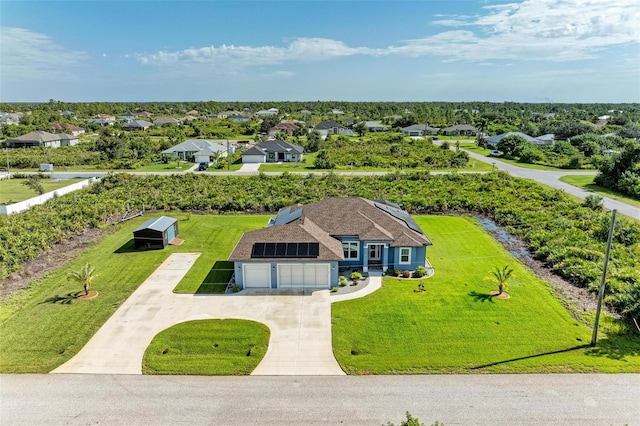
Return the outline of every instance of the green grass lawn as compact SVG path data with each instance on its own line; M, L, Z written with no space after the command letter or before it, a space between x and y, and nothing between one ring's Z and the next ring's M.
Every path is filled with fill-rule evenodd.
M34 197L39 194L22 184L27 180L25 179L12 178L14 179L0 179L0 204L10 204L26 200ZM42 179L40 181L46 192L53 191L80 181L84 179L77 178L77 179L60 180Z
M174 291L196 293L224 292L221 274L230 277L230 271L216 271L223 265L241 234L246 230L265 227L269 216L213 215L191 215L183 213L167 213L179 220L179 236L185 240L181 246L169 246L162 250L140 251L133 250L132 231L152 216L140 217L118 226L118 230L104 238L99 244L89 245L83 254L33 283L27 288L0 300L0 335L2 339L0 346L0 373L46 373L67 361L80 350L126 298L173 252L202 252L201 256ZM89 300L76 300L75 296L82 290L81 286L70 281L67 276L70 271L79 269L85 262L89 262L96 267L97 277L91 287L99 292L99 297Z
M513 159L508 159L501 157L497 160L519 167L539 170L558 171L590 171L587 169L564 169L548 166L536 164L523 163ZM491 149L479 147L474 143L465 142L461 144L461 148L466 150L472 152L486 156L486 162L490 164L495 158L489 156Z
M144 355L142 366L143 374L209 375L249 375L256 367L265 355L268 346L270 331L266 325L252 321L231 319L217 320L219 319L192 321L181 323L164 330L156 335Z
M597 348L584 347L590 342L591 331L584 323L574 319L552 294L546 283L537 278L483 231L474 219L461 217L424 216L415 218L435 245L427 249L427 256L435 269L435 276L424 280L426 293L414 293L419 281L385 278L383 288L366 298L332 304L333 340L334 355L347 374L477 373L613 372L640 372L640 339L637 334L625 336L601 332ZM516 277L508 290L512 297L507 300L495 300L488 295L494 288L493 284L482 279L496 266L500 266L512 264ZM609 329L613 330L619 325L610 322Z
M611 189L594 184L595 176L581 175L567 175L560 178L561 181L569 184L592 192L604 196L629 204L640 207L640 200L635 199L612 190Z

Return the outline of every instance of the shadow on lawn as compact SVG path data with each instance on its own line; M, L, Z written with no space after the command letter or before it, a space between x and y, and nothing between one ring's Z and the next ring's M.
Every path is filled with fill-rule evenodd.
M141 252L135 248L135 244L134 239L131 239L115 251L113 252L116 253L124 253Z
M232 262L224 261L216 261L203 281L195 293L196 294L219 294L224 293L234 271Z
M471 366L471 370L477 370L498 365L505 364L516 361L541 357L543 356L561 353L564 353L586 348L590 346L586 344L582 344L584 345L579 345L565 349L553 351L546 352L538 354L521 357L500 361L495 362L472 367Z
M56 304L54 303L61 304L71 304L79 296L85 292L81 291L78 291L76 292L72 292L62 296L58 295L50 297L39 303L41 304L48 303Z
M585 355L589 356L604 357L616 360L625 360L625 357L630 356L640 356L640 338L637 333L631 332L631 333L616 335L609 335L604 338L599 338L595 347L591 347L585 351Z
M475 291L471 291L468 295L474 298L474 301L479 302L487 302L494 303L493 297L491 294L487 293L479 293Z

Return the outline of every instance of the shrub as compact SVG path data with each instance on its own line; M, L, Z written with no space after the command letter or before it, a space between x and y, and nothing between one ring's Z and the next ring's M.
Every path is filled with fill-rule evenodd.
M240 286L236 285L235 284L232 288L232 290L235 294L236 293L242 290L242 288Z
M362 279L362 274L361 274L357 271L355 271L351 273L350 276L351 279L354 283L357 282L361 279Z
M335 286L331 288L331 292L337 292L339 288L338 286Z
M342 276L339 276L339 286L342 287L346 286L348 283L346 277Z
M413 274L413 277L416 278L421 278L427 275L428 272L426 268L422 266L417 266Z
M402 272L402 276L405 278L410 278L412 276L411 271L407 270L406 270Z
M398 276L398 272L397 270L392 268L388 268L386 271L386 275L393 276Z
M595 194L591 194L586 196L583 204L584 206L596 211L602 210L603 206L603 197Z

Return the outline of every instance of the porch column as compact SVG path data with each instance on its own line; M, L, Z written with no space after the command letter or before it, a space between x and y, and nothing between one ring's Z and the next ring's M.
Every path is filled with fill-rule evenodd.
M384 274L387 271L388 267L388 245L386 244L384 244L382 250L382 270Z
M363 268L363 272L368 272L368 261L369 249L369 245L367 244L363 244L364 248L363 252L362 250Z

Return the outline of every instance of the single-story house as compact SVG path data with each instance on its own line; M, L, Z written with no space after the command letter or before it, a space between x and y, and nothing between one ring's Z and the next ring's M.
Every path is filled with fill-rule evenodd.
M256 112L255 115L261 117L271 116L276 115L280 112L279 111L277 108L271 108L267 110L261 110Z
M125 114L121 114L119 118L120 121L130 122L134 120L138 117L137 114L133 113L127 113Z
M519 136L526 140L526 141L536 145L553 145L555 142L554 135L550 134L545 135L538 138L533 137L528 135L521 132L509 132L498 135L492 136L486 138L485 141L488 146L495 148L500 141L505 137L510 136Z
M59 134L56 134L43 131L34 131L27 134L6 141L9 148L19 148L38 147L43 146L52 148L56 148L62 146L71 146L76 145L80 142L77 137L63 133Z
M372 201L359 197L331 197L311 204L291 206L281 209L265 228L245 233L237 243L228 260L234 262L235 281L238 286L245 288L255 287L272 288L330 288L338 284L339 267L352 267L368 272L370 268L413 270L419 266L426 267L426 248L431 242L410 215L396 204L383 200Z
M126 124L122 126L122 129L125 130L136 131L136 130L140 131L144 131L151 127L153 124L147 121L143 120L137 120Z
M322 122L315 126L315 129L320 135L323 139L330 135L342 135L353 136L353 131L350 129L332 120Z
M92 118L87 121L88 124L96 124L101 126L110 125L114 125L115 121L115 118L112 120L108 118Z
M439 129L431 127L426 124L416 124L414 125L408 126L401 129L403 136L414 137L426 136L433 135L437 135Z
M276 134L281 132L289 135L293 135L295 131L299 129L299 126L292 122L286 121L288 122L282 122L278 124L271 128L268 132L269 136L275 136Z
M87 131L83 128L69 123L55 123L50 126L50 129L54 131L62 131L70 134L73 136L78 136L85 133Z
M392 130L390 126L386 126L375 121L365 121L364 124L368 131L372 132L376 132Z
M439 131L444 135L454 136L463 135L470 136L474 136L478 133L478 129L473 126L465 124L459 124L461 125L456 125L444 128Z
M153 115L153 114L147 111L143 111L136 114L140 117L149 118Z
M16 125L20 123L21 114L19 113L10 113L0 112L0 124L9 125Z
M226 111L222 111L218 113L214 114L214 117L220 119L224 119L229 118L233 116L237 116L242 114L238 111L232 110L228 110Z
M167 246L178 234L178 226L177 219L165 216L161 216L161 217L148 220L135 230L133 231L134 241L134 245L136 249L161 249Z
M74 117L75 115L74 111L66 110L61 112L61 115L65 117Z
M226 141L214 141L203 139L190 139L161 152L164 154L175 154L180 159L186 161L191 161L197 163L205 162L209 163L213 161L218 157L228 155L228 153L233 153L235 149L235 144L230 144Z
M180 123L181 122L177 119L172 117L160 117L156 119L155 119L153 123L156 126L161 126L166 125L170 126L179 125Z
M343 115L345 114L344 111L343 111L339 109L334 108L331 113L335 115Z
M228 117L228 120L237 123L241 123L249 121L253 118L252 117L248 115L236 115Z
M242 163L257 163L280 162L297 162L302 161L303 155L303 148L285 141L277 140L267 140L243 152L242 157Z

